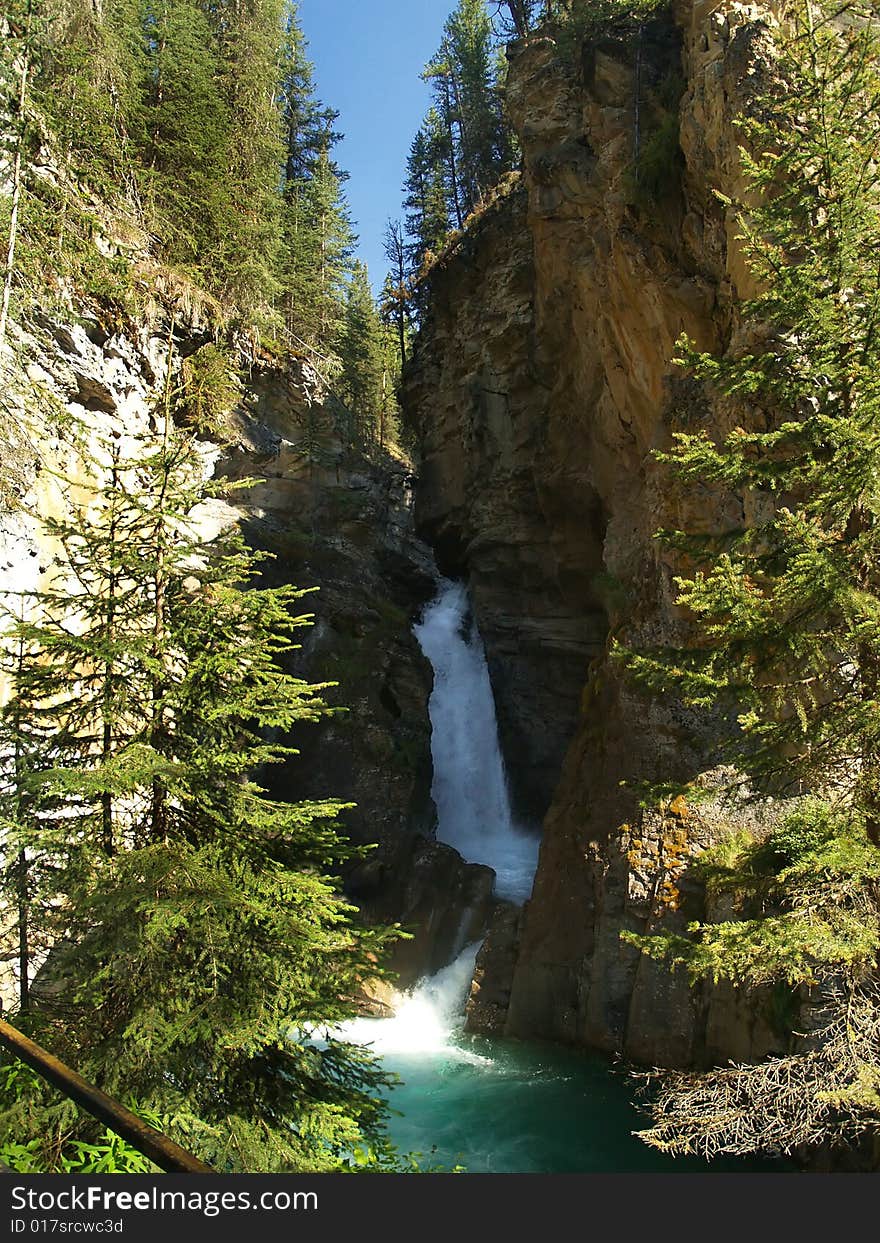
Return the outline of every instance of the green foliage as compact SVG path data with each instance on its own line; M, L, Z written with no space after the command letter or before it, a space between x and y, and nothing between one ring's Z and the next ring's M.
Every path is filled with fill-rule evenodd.
M435 108L431 108L413 141L407 165L407 177L404 188L407 193L404 203L407 231L412 240L408 250L412 272L418 273L424 264L441 249L451 227L447 202L446 183L449 145L448 137L439 114Z
M280 273L286 309L286 325L295 342L316 350L323 373L333 379L340 368L340 352L345 326L348 280L353 271L352 259L355 237L341 188L341 179L325 148L317 157L308 175L287 186L283 219L284 260Z
M194 428L203 435L221 436L228 427L228 418L241 396L242 389L240 376L227 351L213 343L207 343L182 362L180 392L175 401L175 414L183 424Z
M756 788L846 790L864 813L873 840L880 757L877 668L880 660L880 596L876 482L880 449L880 347L875 331L880 299L874 255L880 242L877 207L879 175L873 159L880 137L878 111L863 104L880 90L877 25L870 21L836 29L815 5L793 11L791 32L781 43L779 67L786 95L767 94L743 121L744 163L754 202L729 205L741 221L743 246L759 292L744 308L745 326L735 347L716 357L681 342L680 363L709 390L740 404L741 422L718 442L704 430L676 433L674 449L659 456L685 480L698 480L747 500L754 522L713 536L664 531L665 540L697 563L695 573L678 578L679 600L697 621L697 635L689 648L620 654L637 677L652 690L677 693L697 707L731 706L740 722L718 752L750 773ZM790 98L798 99L798 124L790 123Z
M0 1162L19 1173L44 1173L49 1165L60 1173L128 1174L155 1173L157 1168L139 1152L109 1129L102 1131L98 1124L93 1124L93 1139L62 1139L60 1148L50 1155L47 1150L45 1137L36 1136L23 1142L9 1137L0 1143ZM44 1087L35 1072L17 1060L7 1059L0 1068L0 1115L16 1117L17 1107L41 1094ZM129 1107L145 1122L159 1130L163 1124L162 1120L130 1102Z
M814 983L829 969L857 976L869 966L880 948L880 932L874 912L880 875L880 852L868 841L863 825L850 813L833 809L814 799L803 804L765 838L753 841L747 834L733 835L702 855L696 867L712 895L728 894L739 908L740 917L718 923L690 923L686 935L668 934L644 936L624 932L623 937L653 959L687 970L691 979L727 979L738 985L757 986L783 982L791 986Z
M677 113L666 113L643 139L636 160L633 174L634 196L637 203L645 209L664 203L678 188L684 163L679 141L680 127Z
M13 276L20 306L30 299L89 297L123 314L136 310L131 266L148 254L214 300L217 316L235 328L277 332L282 323L313 346L331 353L337 346L353 237L340 187L343 178L330 159L336 114L317 103L295 6L283 0L206 5L197 0L130 0L99 6L88 0L31 0L32 18L16 24L0 58L0 91L11 115L22 56L30 67L27 109L11 138L25 143L22 239ZM114 246L95 247L95 237L107 230L126 233L131 246L114 255Z
M554 5L551 19L554 26L557 45L566 53L579 56L585 41L617 32L632 32L646 21L669 9L668 0L565 0Z
M416 275L439 251L452 227L462 228L465 221L499 180L514 167L518 154L504 113L502 85L507 70L497 45L485 0L461 0L446 22L440 48L424 70L423 78L433 84L434 100L413 142L407 167L405 208L411 270Z
M338 389L353 418L348 438L353 442L365 444L379 440L383 401L383 383L388 384L384 353L385 330L374 302L366 266L357 262L348 290L344 332L341 349L343 366Z
M309 615L298 612L302 591L257 585L261 559L232 528L206 548L192 512L223 486L205 483L195 440L162 417L162 429L129 458L109 443L68 517L44 521L43 537L59 548L55 579L41 591L21 593L11 619L11 700L4 711L3 856L26 861L2 880L26 942L36 930L50 948L38 1012L23 999L19 1025L40 1027L41 1042L107 1091L170 1120L166 1130L221 1169L335 1169L358 1142L382 1147L386 1076L368 1052L313 1033L349 1015L363 977L377 975L389 931L358 927L331 874L349 853L336 831L339 802L285 803L268 798L258 774L295 753L287 739L292 726L328 714L317 687L284 671ZM32 1094L3 1120L13 1134L41 1138L43 1158L70 1142L96 1142L59 1104ZM24 978L32 977L36 942L25 946ZM116 1160L112 1150L89 1159Z

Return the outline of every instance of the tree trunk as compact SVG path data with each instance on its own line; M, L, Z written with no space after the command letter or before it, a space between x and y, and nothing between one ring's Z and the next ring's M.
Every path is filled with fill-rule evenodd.
M449 91L449 78L444 76L444 84L445 120L449 150L450 180L453 202L458 230L463 229L463 216L461 204L460 184L455 151L455 142L452 127L452 106Z
M111 759L113 740L112 717L112 688L113 666L110 658L104 664L103 676L104 680L102 702L102 761L105 765ZM102 842L105 855L113 857L115 850L113 826L113 796L108 790L101 795L102 817ZM107 606L107 640L111 645L115 636L115 614L117 587L117 573L112 567L109 574ZM116 499L115 490L118 486L118 451L115 447L111 475L111 485L114 489L109 532L111 549L115 548L117 532Z
M12 288L22 187L22 169L25 140L25 115L30 67L30 41L32 18L32 2L29 0L26 15L26 26L19 83L17 129L12 174L12 197L9 230L6 254L4 286L0 303L0 349L5 341Z

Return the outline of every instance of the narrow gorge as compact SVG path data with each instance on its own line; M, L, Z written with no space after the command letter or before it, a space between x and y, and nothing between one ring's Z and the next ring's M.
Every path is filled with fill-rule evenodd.
M783 701L770 673L752 676L785 727L780 777L727 762L729 740L767 723L717 695L719 665L699 665L732 616L741 689L760 660L740 653L764 627L776 652L770 581L786 558L765 532L797 527L808 467L847 452L847 435L823 424L786 481L780 418L821 419L840 399L843 346L795 400L775 376L766 405L755 393L762 358L791 346L787 380L810 360L784 315L768 327L755 254L776 263L784 289L801 252L772 217L765 245L756 186L784 198L786 173L762 170L758 140L783 146L772 104L797 76L781 52L789 5L732 1L458 4L423 78L435 99L408 161L407 226L390 221L382 243L392 269L379 298L360 259L333 152L337 114L316 99L295 4L248 5L237 43L211 7L174 0L168 46L211 48L212 87L200 59L167 97L151 5L128 44L93 5L64 28L73 50L100 34L108 72L84 87L77 58L32 25L32 5L0 20L20 101L0 137L0 185L9 240L0 340L3 455L0 483L1 704L3 870L0 988L2 1007L95 1078L148 1115L220 1171L647 1172L877 1170L875 936L877 799L828 782L808 725L852 692L852 720L873 720L874 669L873 552L844 592L848 647L829 630L843 573L790 560L825 595L810 615L805 651L835 666ZM819 1077L806 1123L741 1136L734 1072L788 1064L802 1054ZM39 1086L14 1086L0 1100L4 1140L16 1141L33 1098L50 1121L15 1168L40 1173L81 1132L59 1129ZM863 548L877 525L863 487L851 513L829 485L831 534L802 522L809 552ZM53 72L98 119L81 142L110 150L93 185L79 167L85 147L51 110ZM843 1083L829 1053L843 996L868 1001L858 1070ZM483 32L487 107L499 129L486 138L462 100L475 30ZM196 159L223 102L250 142L224 146L230 183ZM819 24L832 48L874 26L841 11ZM167 963L181 993L133 995L138 962L153 984ZM754 935L729 963L710 935L731 926ZM847 782L873 770L861 742L842 752ZM121 88L135 43L144 101L133 106ZM818 230L827 217L819 193L792 212ZM260 58L281 77L268 92L245 72ZM833 296L853 315L863 304L839 273ZM265 156L265 218L247 179ZM829 957L798 938L804 910ZM181 461L179 508L162 515ZM291 959L272 963L274 928ZM107 170L127 169L120 198ZM693 1099L699 1126L675 1112ZM791 641L786 677L803 657ZM99 545L106 564L81 568ZM119 941L102 948L102 919ZM285 1091L303 1112L289 1123ZM193 129L175 129L185 102Z
M726 519L709 490L685 491L651 457L669 444L671 412L724 427L725 410L709 408L671 363L682 332L707 348L730 336L747 280L719 193L733 196L739 168L735 119L748 104L767 52L765 22L743 6L685 5L676 16L588 42L575 66L560 57L552 40L538 35L511 49L509 100L524 152L524 171L431 273L427 315L405 391L424 446L416 504L417 521L446 569L467 575L486 647L516 806L546 820L536 885L520 933L507 928L485 950L497 964L480 986L495 995L490 1029L517 1036L540 1036L620 1053L641 1063L684 1066L758 1057L781 1046L766 1016L739 1008L734 992L719 987L706 996L621 942L620 931L683 926L701 913L701 895L688 887L688 861L713 839L711 817L675 803L665 812L640 809L636 782L693 778L705 765L698 736L681 705L647 701L630 687L607 655L609 635L628 643L669 640L684 626L671 581L676 567L653 533L695 515L706 530ZM628 169L638 114L645 145L678 122L653 199L633 185ZM470 1024L482 1023L476 1001ZM497 998L510 996L500 1016Z

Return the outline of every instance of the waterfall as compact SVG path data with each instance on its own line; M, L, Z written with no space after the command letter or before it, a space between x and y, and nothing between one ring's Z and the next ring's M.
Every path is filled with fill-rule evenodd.
M529 895L537 862L538 838L516 825L511 811L508 787L498 736L494 702L482 641L472 616L465 585L441 579L438 593L413 631L434 672L434 687L429 706L432 727L433 795L438 817L437 839L455 848L467 861L486 864L496 872L496 892L499 897L522 903Z
M453 1056L456 1060L487 1064L487 1059L466 1049L455 1047L452 1038L461 1025L465 1003L472 979L479 942L469 946L450 964L423 982L410 993L401 997L392 1018L379 1020L367 1018L354 1019L339 1026L336 1033L339 1038L359 1044L369 1044L374 1052L383 1055L423 1055L444 1054Z
M335 1026L334 1038L369 1047L402 1081L390 1095L389 1137L400 1151L426 1155L428 1165L451 1169L463 1166L469 1173L608 1172L668 1172L709 1170L698 1158L668 1158L634 1139L640 1120L623 1077L611 1077L606 1061L557 1048L469 1036L463 1031L464 1010L480 945L472 943L450 964L396 999L391 1018L357 1018ZM511 812L485 656L463 586L445 580L414 631L435 672L430 706L434 776L432 791L438 814L438 838L457 849L469 861L489 864L496 870L498 894L518 901L527 897L536 865L537 841L516 824Z
M495 891L499 897L522 903L529 895L537 863L538 837L517 825L511 811L507 780L499 744L494 701L483 647L464 585L441 578L438 593L413 631L434 671L434 686L428 707L432 726L433 798L437 808L437 839L455 848L467 861L489 865L496 873ZM482 1057L455 1043L454 1036L460 1030L479 943L467 946L454 961L398 1000L392 1019L356 1019L338 1027L337 1036L357 1043L370 1044L377 1053L397 1055L447 1055L457 1061L486 1062Z

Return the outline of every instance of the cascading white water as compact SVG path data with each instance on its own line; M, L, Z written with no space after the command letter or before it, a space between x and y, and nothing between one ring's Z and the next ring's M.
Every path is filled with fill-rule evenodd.
M494 702L482 641L471 615L465 585L442 579L437 595L413 630L434 671L434 686L428 709L432 725L433 797L438 812L437 839L455 848L467 861L486 864L495 870L497 896L520 903L529 896L537 862L538 838L517 826L512 815L506 777L499 744ZM391 1019L358 1019L341 1026L339 1036L357 1043L368 1043L380 1054L429 1055L444 1053L462 1061L486 1060L455 1044L452 1038L461 1025L479 944L466 947L456 960L401 998Z
M380 1020L365 1018L356 1019L342 1025L336 1030L339 1038L360 1044L369 1043L375 1052L382 1055L427 1055L451 1053L459 1060L487 1063L487 1059L464 1049L457 1048L450 1043L454 1033L460 1026L479 948L478 942L469 946L450 964L425 981L414 990L400 999L392 1018Z
M470 611L465 585L441 579L439 592L413 631L434 672L434 687L429 706L432 729L433 784L432 794L438 813L437 839L455 848L467 861L486 864L495 870L497 895L520 903L529 896L537 862L538 838L516 826L511 811L508 787L499 744L494 702L482 641Z
M479 946L472 943L455 961L397 1000L392 1018L359 1018L334 1028L336 1038L371 1047L403 1081L391 1094L390 1138L402 1151L425 1155L429 1166L489 1173L634 1171L667 1172L707 1167L695 1159L663 1157L633 1138L639 1121L623 1079L610 1076L605 1061L584 1059L566 1050L464 1035L464 1009ZM415 632L434 669L435 683L430 705L434 767L433 794L438 810L438 839L453 846L470 861L490 864L496 870L498 894L521 902L528 895L535 869L538 841L514 824L497 736L492 693L480 637L471 619L465 587L444 580Z

